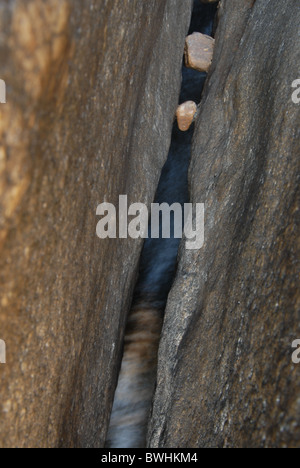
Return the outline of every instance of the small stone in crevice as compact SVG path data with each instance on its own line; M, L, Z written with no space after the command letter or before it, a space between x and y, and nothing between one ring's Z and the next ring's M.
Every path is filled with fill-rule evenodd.
M214 49L215 40L211 37L200 33L194 33L186 38L185 49L185 63L188 68L191 68L201 72L208 72L210 68L212 61Z
M179 129L182 131L188 131L193 122L197 111L197 106L195 102L191 101L188 101L178 106L176 113L177 120Z

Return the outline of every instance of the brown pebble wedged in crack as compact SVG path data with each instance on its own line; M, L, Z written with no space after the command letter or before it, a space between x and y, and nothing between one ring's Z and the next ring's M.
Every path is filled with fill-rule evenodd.
M193 123L195 116L197 112L197 106L195 102L191 101L188 101L178 106L176 114L179 129L182 131L187 131Z
M194 33L186 38L185 51L185 63L187 67L197 70L201 72L208 72L210 68L212 61L214 49L214 45L215 41L212 37L205 35L201 33Z

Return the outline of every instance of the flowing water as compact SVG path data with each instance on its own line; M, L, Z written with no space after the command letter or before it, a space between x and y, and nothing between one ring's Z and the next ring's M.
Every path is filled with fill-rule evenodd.
M179 239L146 239L141 258L139 277L135 290L132 307L129 317L125 336L123 361L113 408L106 446L110 448L133 448L146 447L146 436L148 420L155 384L157 365L157 354L166 301L173 282L176 270ZM193 133L193 125L188 132L181 132L176 123L174 123L171 144L168 159L162 171L161 177L155 199L155 203L179 203L183 204L189 202L188 180L188 171ZM182 87L180 97L180 103L190 100L200 103L203 86L206 78L206 74L182 67ZM216 5L202 5L199 0L195 1L189 34L199 32L211 35L216 11Z

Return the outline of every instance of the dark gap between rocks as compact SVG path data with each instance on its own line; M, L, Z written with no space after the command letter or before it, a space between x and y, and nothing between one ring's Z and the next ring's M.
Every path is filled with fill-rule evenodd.
M178 248L180 243L180 239L152 239L148 238L145 242L141 256L139 278L135 289L132 306L125 334L123 359L106 443L106 448L145 448L148 419L151 407L155 383L157 367L157 355L163 320L164 311L169 293L173 283L176 272ZM194 129L194 125L186 132L180 132L176 121L173 127L171 145L167 161L162 171L154 203L179 203L183 204L189 202L188 180L188 170L191 154L191 146ZM201 4L199 0L195 0L189 33L197 32L212 35L215 15L217 8L216 4ZM199 104L206 75L182 66L182 85L179 103L191 100Z

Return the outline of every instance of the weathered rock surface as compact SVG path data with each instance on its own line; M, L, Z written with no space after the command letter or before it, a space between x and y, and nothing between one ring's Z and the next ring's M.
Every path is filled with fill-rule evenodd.
M298 77L300 8L293 0L228 0L221 3L214 60L197 120L190 176L192 202L206 203L206 242L202 251L188 252L182 245L178 274L169 298L159 356L158 383L149 432L149 446L154 447L300 447L300 401L299 397L300 367L292 363L292 341L300 337L299 294L299 106L291 101L292 83Z
M128 194L130 202L152 203L162 166L167 156L180 85L182 55L190 18L191 1L173 0L124 1L62 0L34 0L10 2L0 0L0 73L7 86L7 104L0 106L0 305L0 336L7 344L7 364L0 367L0 447L99 447L104 443L120 361L120 350L126 314L129 308L142 243L135 240L99 240L96 236L96 206L104 201L117 204L119 194Z

